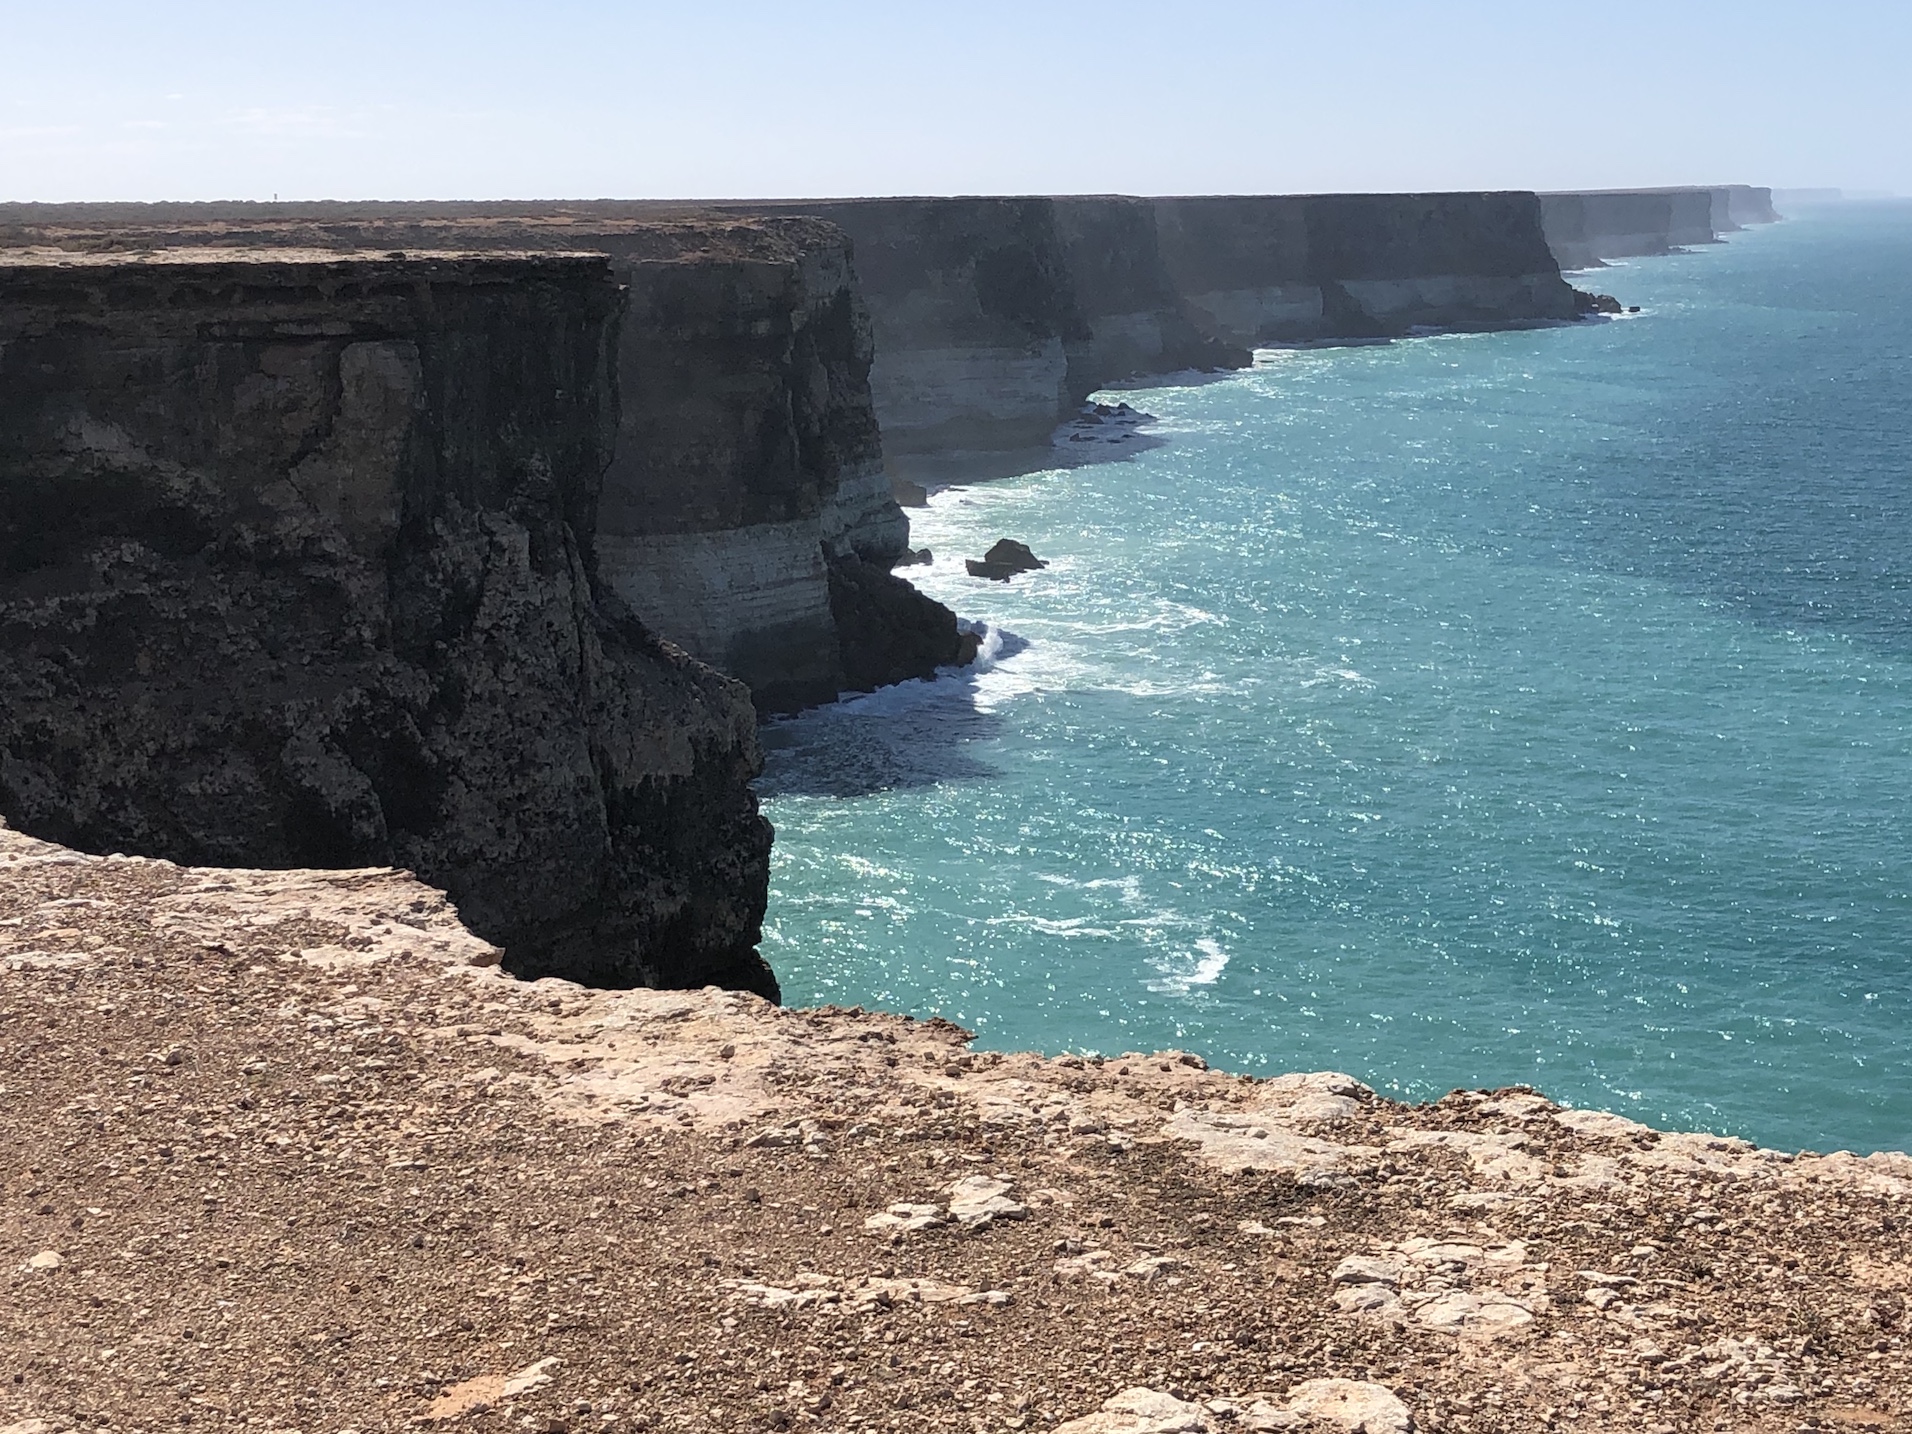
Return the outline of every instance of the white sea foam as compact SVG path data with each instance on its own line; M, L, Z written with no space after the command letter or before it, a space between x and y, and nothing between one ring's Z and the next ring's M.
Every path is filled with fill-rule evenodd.
M1183 994L1195 988L1211 986L1220 978L1229 962L1229 954L1214 938L1204 937L1194 941L1192 951L1178 953L1171 959L1157 963L1157 969L1163 972L1161 979L1149 982L1148 987L1151 991L1167 994Z

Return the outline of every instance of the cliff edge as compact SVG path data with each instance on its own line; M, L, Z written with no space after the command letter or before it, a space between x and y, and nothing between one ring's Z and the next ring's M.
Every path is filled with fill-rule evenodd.
M1340 1074L1232 1077L1177 1051L1095 1060L972 1052L957 1027L856 1011L786 1011L743 994L586 990L561 980L512 981L437 891L394 871L210 871L76 853L0 830L0 1281L0 1429L35 1434L97 1428L557 1430L844 1429L1194 1434L1273 1430L1515 1434L1569 1427L1661 1433L1899 1427L1909 1411L1912 1159L1785 1154L1558 1106L1531 1091L1464 1092L1406 1107Z
M908 520L892 497L870 388L873 330L842 232L803 214L723 215L659 205L495 204L0 206L0 245L108 255L179 246L413 254L505 251L602 253L630 297L616 340L616 431L595 517L601 578L659 635L747 685L761 710L777 713L832 700L840 693L924 676L965 656L955 617L889 571L908 550Z
M594 543L600 489L618 417L612 371L623 295L601 256L442 254L424 258L227 249L126 255L0 255L0 760L0 814L19 828L78 847L238 866L405 865L453 892L475 929L507 949L514 970L609 984L776 986L757 951L771 838L749 785L761 763L745 690L657 640L601 580Z

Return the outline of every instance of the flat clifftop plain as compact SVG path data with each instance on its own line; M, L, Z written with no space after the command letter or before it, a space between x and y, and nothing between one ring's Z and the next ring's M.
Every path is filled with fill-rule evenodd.
M437 891L393 870L257 872L83 855L0 829L0 1138L11 1157L0 1170L0 1428L54 1434L86 1428L1000 1430L1133 1434L1257 1431L1782 1430L1897 1427L1912 1409L1907 1357L1912 1159L1785 1154L1556 1106L1532 1091L1462 1092L1420 1108L1391 1103L1345 1075L1234 1078L1177 1051L1091 1060L972 1052L957 1027L853 1010L789 1011L728 992L609 992L508 977Z

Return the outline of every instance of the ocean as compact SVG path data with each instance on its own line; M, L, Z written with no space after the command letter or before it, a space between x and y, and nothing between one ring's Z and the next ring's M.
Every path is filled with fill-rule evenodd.
M978 668L854 700L766 727L765 807L777 830L764 949L792 1003L861 1004L960 1022L987 1048L1091 1052L1190 1050L1240 1072L1339 1069L1405 1101L1519 1083L1569 1103L1793 1149L1912 1149L1912 203L1830 206L1692 253L1635 261L1577 279L1643 311L1582 326L1263 353L1240 375L1111 395L1153 416L1104 461L942 491L912 518L936 562L908 575L988 633ZM1004 535L1025 541L1051 566L1004 585L968 578L961 563Z

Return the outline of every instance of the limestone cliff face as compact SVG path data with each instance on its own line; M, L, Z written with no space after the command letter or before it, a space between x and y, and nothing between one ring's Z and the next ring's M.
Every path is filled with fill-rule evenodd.
M1598 267L1604 260L1666 254L1674 249L1717 242L1719 236L1749 225L1776 222L1770 189L1741 185L1734 186L1548 193L1540 196L1546 238L1563 271Z
M898 199L725 205L731 212L811 214L828 219L849 235L876 337L871 386L890 469L908 475L923 456L962 451L1046 450L1054 425L1092 391L1119 379L1245 365L1255 342L1401 334L1420 326L1472 328L1571 319L1575 303L1541 235L1538 205L1531 193L1220 198L1152 200L1127 197Z
M1472 329L1561 321L1575 316L1575 300L1545 244L1535 195L1510 193L1179 198L1155 200L1162 251L1175 285L1220 337L1245 346L1272 341L1393 336L1419 328Z
M794 217L728 225L714 243L710 225L600 227L590 243L610 253L632 296L620 358L625 409L600 511L600 546L607 578L636 608L689 650L748 682L761 709L778 712L833 699L838 693L923 676L960 655L954 616L888 572L908 548L908 522L891 495L871 393L872 333L843 237L824 223ZM867 599L848 607L837 596L853 570Z
M1741 228L1752 225L1778 222L1780 217L1774 208L1772 188L1762 186L1730 185L1715 193L1724 194L1727 215L1732 226Z
M776 206L829 220L848 236L873 327L876 354L869 380L887 459L906 468L911 456L956 450L1009 449L1045 443L1068 399L1068 344L1089 338L1070 282L1053 203L1039 198L805 201Z
M500 248L604 253L631 297L618 355L620 419L597 521L602 576L655 632L748 684L760 709L779 712L833 699L841 690L920 677L963 655L954 616L888 572L907 547L908 521L892 497L871 395L872 332L842 233L801 214L722 215L657 205L596 203L571 205L471 204L256 206L0 206L0 245L55 244L71 248L181 243L425 252ZM849 608L832 599L847 582L863 596Z
M1082 327L1064 343L1067 358L1066 401L1071 408L1114 381L1186 370L1246 367L1253 360L1249 350L1216 337L1215 329L1178 288L1164 258L1158 230L1157 205L1149 200L1117 196L1056 199L1054 203L1063 262Z
M502 255L407 258L225 250L132 258L10 255L0 262L0 763L0 814L19 829L95 852L120 850L221 866L408 866L452 892L476 931L504 946L515 969L610 985L728 985L775 992L757 952L770 838L749 786L760 762L745 690L655 639L599 577L595 540L602 480L618 419L613 363L623 297L603 257Z

